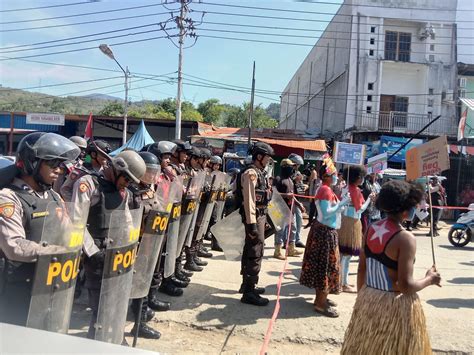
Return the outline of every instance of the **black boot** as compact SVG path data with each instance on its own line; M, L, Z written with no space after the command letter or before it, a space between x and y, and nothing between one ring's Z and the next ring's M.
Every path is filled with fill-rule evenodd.
M264 298L254 292L246 292L248 293L244 293L241 299L241 302L244 303L253 305L258 306L266 306L269 302L268 298Z
M189 259L191 260L186 261L186 262L184 266L185 269L191 271L195 272L199 272L203 271L203 268L199 266L195 263L194 258Z
M208 262L204 260L200 259L200 258L196 253L193 258L196 265L201 266L207 266L208 264Z
M184 281L180 280L174 275L173 275L169 278L173 284L177 287L182 288L186 288L189 284L189 282Z
M253 292L259 295L263 294L265 293L265 289L266 288L262 287L255 286ZM244 293L244 287L245 289L244 283L242 283L239 290L239 293L242 294Z
M142 320L145 320L147 322L153 319L155 315L155 312L151 309L148 306L145 311L144 311L142 316Z
M211 248L214 252L215 251L223 252L223 250L218 243L217 239L213 236L212 235L211 244Z
M148 339L158 339L161 337L161 333L147 325L145 322L141 322L138 326L138 337ZM131 334L134 335L136 330L136 326L135 324L131 331Z
M257 306L266 306L269 302L269 300L260 296L255 290L255 286L258 281L258 276L250 275L244 275L243 280L244 278L243 287L243 295L240 302L244 303L249 304Z
M197 256L199 257L208 258L212 258L213 254L208 251L208 249L203 246L203 244L202 240L198 243L197 248Z
M174 277L175 275L176 279L181 280L179 281L187 282L189 284L191 281L191 279L185 275L182 271L178 272L175 272Z
M153 310L155 311L162 312L167 311L169 310L171 305L170 302L167 302L159 300L156 295L151 295L153 296L149 296L148 301L148 307Z
M162 282L158 290L158 291L174 297L178 297L183 295L183 291L182 289L177 287L173 284L169 278L165 278Z

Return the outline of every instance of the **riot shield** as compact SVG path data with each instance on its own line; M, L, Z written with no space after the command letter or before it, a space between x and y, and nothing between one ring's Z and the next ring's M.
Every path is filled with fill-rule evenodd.
M178 254L181 251L185 243L196 211L197 211L199 202L198 200L204 183L205 175L205 171L199 171L196 175L184 182L185 191L183 195L178 239L177 252Z
M218 195L215 208L215 212L216 222L221 220L223 217L227 193L230 189L230 182L232 178L232 177L226 174L225 175L224 180L222 188L218 191Z
M242 221L242 217L238 209L228 216L222 219L213 226L211 228L211 232L218 242L220 247L223 249L226 260L238 261L241 257L245 241L245 227Z
M148 215L144 216L142 225L143 231L139 244L136 261L134 265L133 280L130 298L135 299L144 297L148 294L153 274L161 249L167 227L168 226L176 189L171 182L165 180L156 185L153 208L149 211Z
M268 215L271 220L273 226L277 232L284 229L291 221L291 212L287 204L278 191L273 190L272 198L268 206Z
M89 208L89 203L83 204L63 203L59 206L57 202L52 202L47 207L46 211L40 213L45 216L41 241L43 245L55 246L59 248L52 248L51 253L38 256L32 289L32 293L27 321L27 326L48 331L67 333L73 304L75 284L79 271L80 258L84 234Z
M204 236L208 229L209 223L212 216L213 211L216 204L219 192L223 187L227 175L224 173L219 171L211 172L211 178L210 193L207 200L203 202L207 203L204 210L202 218L199 224L199 228L197 232L196 239L199 240Z
M132 284L133 274L133 268L136 258L137 245L139 237L143 208L131 210L127 209L123 210L116 210L111 213L107 242L100 296L96 326L95 339L110 343L121 344L123 337L125 324Z
M178 177L174 179L172 184L173 190L172 208L167 230L166 235L167 235L166 248L166 256L164 266L164 278L170 277L175 271L175 267L178 250L178 240L180 223L181 211L181 207L183 191L182 177Z

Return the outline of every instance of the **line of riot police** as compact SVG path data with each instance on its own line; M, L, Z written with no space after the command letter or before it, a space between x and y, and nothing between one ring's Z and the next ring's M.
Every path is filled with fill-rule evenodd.
M67 333L75 296L86 290L92 312L87 336L93 339L119 344L124 342L124 329L130 302L136 319L132 333L137 336L158 339L161 334L146 324L154 315L154 311L167 311L171 305L159 299L159 293L180 297L188 285L194 272L200 272L208 263L201 258L213 256L202 244L212 225L222 219L226 198L230 191L230 176L220 171L221 159L212 156L208 149L195 147L184 141L161 141L147 146L140 152L125 150L112 157L110 146L105 142L97 140L88 142L79 137L66 138L53 133L34 132L24 137L18 145L15 163L0 166L0 302L0 321L51 331ZM220 250L217 241L213 239L213 249Z

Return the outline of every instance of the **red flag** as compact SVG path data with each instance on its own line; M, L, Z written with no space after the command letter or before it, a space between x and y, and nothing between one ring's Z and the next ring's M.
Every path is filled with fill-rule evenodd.
M87 140L91 139L92 141L93 135L92 126L93 122L93 118L92 113L91 111L90 113L86 127L85 132L84 138Z

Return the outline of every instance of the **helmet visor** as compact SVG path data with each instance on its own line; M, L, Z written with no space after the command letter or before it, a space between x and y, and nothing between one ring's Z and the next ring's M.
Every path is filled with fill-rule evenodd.
M161 172L161 167L158 165L152 164L154 165L147 164L146 167L146 171L144 175L140 178L141 182L145 183L146 184L155 184Z
M56 159L64 161L71 161L76 160L80 153L80 148L74 143L68 139L64 137L57 134L51 133L47 133L40 137L37 141L32 148L36 153L36 158L44 160L54 160Z

